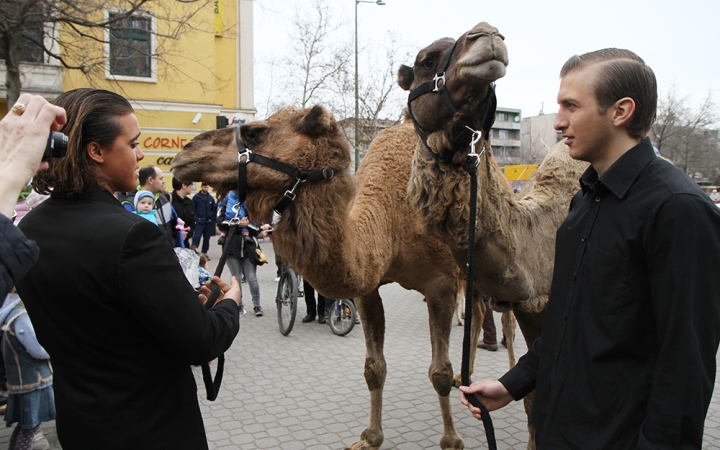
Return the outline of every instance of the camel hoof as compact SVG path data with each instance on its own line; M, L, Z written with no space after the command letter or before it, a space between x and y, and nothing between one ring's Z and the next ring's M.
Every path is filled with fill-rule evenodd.
M365 440L361 440L351 445L346 447L345 450L379 450L379 446L372 446Z
M444 437L440 440L440 445L441 449L446 450L464 450L464 440L456 432L452 436Z

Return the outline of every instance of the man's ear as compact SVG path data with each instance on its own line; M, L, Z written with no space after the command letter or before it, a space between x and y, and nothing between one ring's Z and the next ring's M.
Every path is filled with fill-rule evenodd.
M622 127L628 124L634 113L636 108L635 102L632 98L628 97L624 97L617 101L612 107L612 113L613 125L617 127Z
M86 150L87 157L92 161L98 164L102 164L104 161L104 150L97 142L92 142L87 145Z

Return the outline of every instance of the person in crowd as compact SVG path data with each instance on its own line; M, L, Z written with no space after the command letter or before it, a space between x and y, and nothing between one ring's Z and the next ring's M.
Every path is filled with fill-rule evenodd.
M245 237L260 237L264 236L264 232L258 226L251 226L245 203L239 203L237 194L234 190L229 192L223 200L226 202L225 208L225 215L226 221L236 218L239 219L238 229L233 239L231 240L230 247L227 252L227 263L232 275L238 278L243 274L249 286L252 298L253 308L255 316L260 317L264 314L260 302L260 287L257 278L257 267L246 254ZM227 240L224 245L228 245Z
M135 214L151 222L156 225L158 225L154 208L155 202L153 193L145 190L140 190L135 194L134 202Z
M486 310L482 326L482 338L477 347L489 351L497 351L498 347L497 342L497 333L493 315L493 312L490 307L490 297L481 294Z
M14 423L18 424L12 432L8 450L29 450L42 446L32 444L36 435L40 435L39 444L48 449L49 444L42 434L41 423L54 420L56 415L54 398L52 369L49 362L50 356L38 342L31 322L23 304L17 294L11 292L0 310L0 322L4 331L2 339L2 352L7 375L7 387L9 395L5 417L6 426L11 427Z
M13 225L14 207L20 194L37 172L48 168L48 162L41 161L47 144L49 132L59 130L66 121L65 111L61 108L50 104L40 96L21 94L6 116L0 122L0 298L4 298L38 258L39 251L37 245L26 237Z
M139 190L144 190L149 191L155 196L155 212L158 225L162 233L173 246L175 246L177 235L176 223L171 202L165 191L165 187L166 183L162 171L159 167L150 165L142 168L139 172L140 186Z
M555 128L561 131L571 157L591 163L580 179L580 190L572 199L568 216L558 230L551 292L541 335L514 368L497 381L483 380L462 388L462 402L468 406L467 396L472 395L492 411L535 391L531 421L537 431L536 440L539 449L571 448L594 449L701 449L703 430L716 376L716 358L720 336L720 279L715 272L720 265L720 211L694 181L671 163L655 155L647 134L656 116L657 86L654 73L638 55L626 50L606 49L571 57L562 68ZM471 413L480 419L480 409L469 405Z
M191 247L191 239L195 230L195 210L194 203L189 196L192 193L193 185L184 183L174 177L172 179L173 192L171 193L172 198L171 203L177 215L189 229L184 239L184 247L187 248Z
M304 295L306 306L307 315L302 320L303 323L308 323L314 321L316 316L320 324L326 323L325 312L329 305L327 304L329 303L323 295L317 292L317 307L316 305L315 294L316 292L312 285L303 279L303 283Z
M201 185L201 191L195 194L192 199L194 209L195 233L192 240L192 246L196 248L200 248L200 241L202 237L202 245L201 252L207 255L209 248L210 240L216 226L217 210L217 204L213 196L209 194L209 185L203 182Z
M199 258L198 273L198 278L201 286L207 285L205 284L212 279L212 275L209 270L208 263L208 258L206 254L201 254Z
M223 293L210 310L202 306L210 290L206 287L200 297L187 281L171 247L162 238L160 228L124 209L113 193L131 191L138 182L138 166L144 155L138 144L140 129L131 104L121 96L105 90L83 88L62 93L55 102L67 111L67 122L61 130L69 137L66 157L51 161L49 169L38 174L32 182L35 190L52 196L28 214L19 226L42 250L38 261L17 284L40 343L52 357L59 443L65 448L141 449L208 449L207 441L197 397L197 389L191 366L211 361L229 348L239 329L238 308L241 287L233 277L230 287L214 276Z

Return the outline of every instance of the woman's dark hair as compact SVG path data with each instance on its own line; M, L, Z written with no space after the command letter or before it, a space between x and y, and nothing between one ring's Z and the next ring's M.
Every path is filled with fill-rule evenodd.
M118 118L134 112L133 108L125 98L110 91L100 89L80 88L61 94L54 103L66 110L67 122L60 131L69 136L66 157L54 159L49 163L49 169L38 173L33 181L33 187L38 193L49 194L51 189L69 196L82 192L87 187L97 187L102 178L94 169L94 164L87 156L86 149L89 143L95 142L104 147L109 147L122 132Z
M597 74L593 88L595 97L599 106L601 115L605 113L609 107L622 98L628 97L634 100L636 107L634 114L625 128L630 135L635 138L644 138L652 126L656 116L657 104L657 85L656 78L652 70L639 56L628 50L613 48L609 48L571 57L565 64L561 70L560 77L564 77L568 73L576 69L592 66L597 66Z

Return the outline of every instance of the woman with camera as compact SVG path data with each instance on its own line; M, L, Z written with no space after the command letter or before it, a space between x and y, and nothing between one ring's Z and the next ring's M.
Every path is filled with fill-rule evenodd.
M39 193L50 193L51 198L32 211L19 224L23 232L38 243L41 253L37 263L17 285L40 341L53 359L58 438L64 449L163 449L168 448L207 449L207 443L191 365L207 362L222 354L231 344L238 331L239 284L233 279L231 288L223 284L224 298L207 311L184 276L170 245L153 223L126 211L114 196L114 192L135 190L138 180L138 163L144 156L138 145L140 129L129 101L112 92L96 89L78 89L60 95L55 104L67 110L67 122L61 131L68 136L67 156L50 161L49 169L34 178L33 186Z

